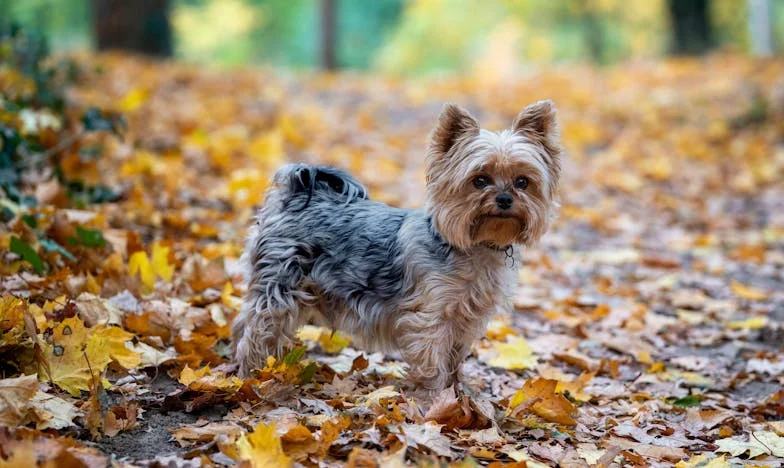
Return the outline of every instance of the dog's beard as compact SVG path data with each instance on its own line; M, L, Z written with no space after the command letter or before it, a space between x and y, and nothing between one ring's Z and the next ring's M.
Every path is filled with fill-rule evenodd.
M474 242L480 244L488 244L498 247L503 247L519 242L520 234L524 227L525 221L522 217L511 215L482 215L475 220L471 230L471 236Z

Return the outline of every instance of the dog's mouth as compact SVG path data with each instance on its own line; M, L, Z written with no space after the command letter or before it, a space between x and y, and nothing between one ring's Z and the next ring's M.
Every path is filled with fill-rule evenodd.
M477 241L488 241L492 243L500 242L506 244L512 243L513 241L525 227L526 221L523 217L505 213L492 213L478 216L472 224L471 229L472 238Z
M488 221L493 220L514 220L518 222L521 226L525 225L525 220L523 216L516 215L509 213L493 213L489 214L484 214L477 217L473 222L473 226L478 226Z

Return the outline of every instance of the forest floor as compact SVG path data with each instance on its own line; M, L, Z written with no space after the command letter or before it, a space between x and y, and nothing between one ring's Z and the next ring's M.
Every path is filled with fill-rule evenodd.
M514 463L518 466L779 466L784 458L784 119L784 63L729 56L624 65L603 69L575 66L534 71L513 78L486 76L420 81L348 74L295 76L263 70L221 72L114 56L81 58L91 72L68 95L72 104L116 109L128 118L124 139L87 137L63 155L62 168L69 177L106 185L121 195L115 202L75 206L55 180L34 185L39 208L14 207L17 217L0 232L4 261L0 305L0 370L0 466L67 465L205 466L249 460L252 466L361 466L450 463L461 466ZM287 161L330 163L351 171L370 188L371 198L410 208L423 203L423 157L427 134L445 100L468 107L487 129L505 128L525 105L546 97L556 102L566 151L559 218L538 248L522 251L514 313L495 317L464 365L465 386L458 395L449 389L428 403L411 397L402 362L352 348L348 337L310 326L302 331L303 350L273 361L253 379L237 379L227 364L228 329L245 289L237 266L245 231L274 170ZM13 236L29 240L37 234L63 240L76 261L52 251L42 256L47 265L42 273L6 250ZM101 145L103 158L85 158L83 148Z

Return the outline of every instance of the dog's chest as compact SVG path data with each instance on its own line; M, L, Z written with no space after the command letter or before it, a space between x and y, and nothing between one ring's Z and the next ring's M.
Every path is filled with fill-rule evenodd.
M416 295L419 296L418 305L432 314L436 314L439 320L447 321L461 328L475 328L479 323L483 323L500 308L504 308L508 300L514 280L514 272L497 259L493 258L481 259L466 257L451 258L443 268L420 272Z

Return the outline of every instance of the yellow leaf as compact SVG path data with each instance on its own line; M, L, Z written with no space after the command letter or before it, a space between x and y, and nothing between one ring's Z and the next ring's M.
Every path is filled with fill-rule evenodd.
M127 347L126 343L134 339L134 335L116 326L104 325L100 325L92 329L87 345L86 350L88 357L93 355L97 356L105 353L112 359L126 369L131 369L137 367L141 362L141 355L137 352Z
M352 340L349 336L343 334L338 331L325 331L320 335L319 342L322 349L329 354L337 354L344 348L350 344Z
M64 320L54 327L50 338L46 341L42 335L40 339L44 342L43 357L48 362L52 381L64 390L78 396L81 390L88 390L93 380L98 378L111 361L115 361L126 368L136 367L140 362L140 355L134 351L126 348L125 343L133 338L133 335L118 327L105 325L88 329L78 317L72 317ZM41 380L48 380L49 376L43 366L38 375Z
M292 460L283 452L280 439L275 435L275 424L268 425L261 423L256 426L252 433L243 435L236 443L240 459L249 461L251 467L255 468L278 467L288 467L292 465Z
M733 321L726 324L727 328L732 329L741 329L754 330L762 328L766 326L768 322L767 317L763 316L756 316L745 320L739 321Z
M728 468L731 466L724 456L717 457L709 459L707 454L700 454L692 457L688 460L679 462L674 466L677 468Z
M179 382L194 390L209 392L222 391L231 393L236 391L243 385L243 380L235 376L229 376L228 378L224 372L217 371L213 374L208 365L196 370L191 369L186 365L179 377Z
M139 88L133 88L120 100L119 105L120 110L127 112L131 112L137 109L146 102L149 94L146 90Z
M297 338L302 341L311 341L315 342L319 340L322 333L325 329L322 327L311 325L304 325L298 330L297 334Z
M488 362L490 365L507 369L530 369L535 367L537 362L537 357L533 355L532 350L524 338L516 337L505 343L495 343L494 347L498 354Z
M767 295L763 291L756 289L733 280L731 284L731 288L734 294L739 297L743 299L758 301L767 300Z
M52 382L73 395L78 396L81 390L88 390L93 376L90 371L91 366L94 373L102 370L102 365L108 364L109 360L101 359L97 355L95 361L88 364L87 357L83 350L86 344L88 332L81 320L77 317L72 317L64 320L53 328L51 338L43 347L43 357L48 362L51 376L47 375L43 365L39 371L39 378L44 381L51 377Z
M25 336L25 332L24 319L25 309L33 309L33 307L27 306L23 300L11 295L4 295L0 300L0 350L6 346L13 346L20 345ZM39 316L43 314L36 314Z
M154 288L155 278L155 274L151 264L150 263L146 253L142 251L136 251L129 259L128 266L130 275L136 275L138 271L141 280L148 290L152 290Z
M179 378L179 382L184 385L188 385L193 382L205 376L210 375L210 370L209 365L205 366L200 369L196 370L192 369L186 364L185 368L182 371Z
M350 344L352 340L350 336L345 335L341 332L321 327L309 325L305 325L297 332L297 338L303 341L311 341L319 343L323 351L329 354L336 354Z
M138 251L131 255L128 264L129 268L129 272L132 276L138 273L142 282L149 291L153 291L155 282L156 275L165 281L170 282L172 279L174 271L174 266L168 263L168 257L170 248L163 246L159 243L154 243L152 249L152 262L149 258L146 253L142 251Z
M558 381L555 391L558 393L563 393L567 391L576 400L584 402L591 400L591 395L582 390L591 380L595 376L595 372L587 372L582 374L576 379L570 382L564 381Z
M230 281L226 281L222 290L221 295L221 300L222 304L230 308L238 311L242 303L242 299L233 295L234 291L233 285Z
M486 336L491 340L503 340L509 336L513 336L517 334L515 330L510 327L507 323L501 320L491 320L488 325L486 331Z
M159 243L153 244L152 257L152 267L154 271L159 277L167 282L171 282L174 271L174 266L168 263L168 259L170 248L163 246Z

